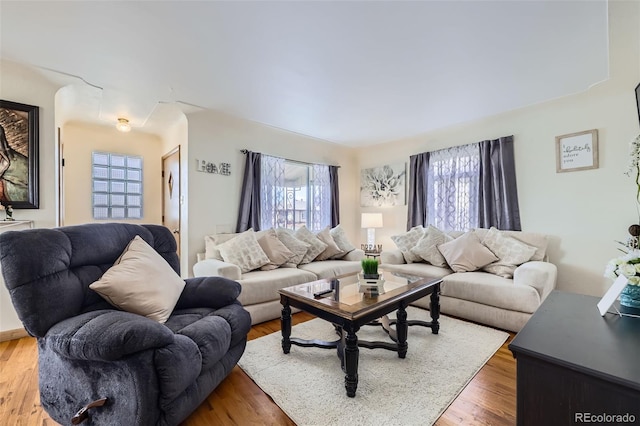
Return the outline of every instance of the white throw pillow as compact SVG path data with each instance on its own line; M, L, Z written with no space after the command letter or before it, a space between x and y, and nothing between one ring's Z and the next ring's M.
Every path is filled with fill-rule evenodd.
M218 246L236 237L239 233L230 233L226 234L221 234L205 235L205 259L212 259L223 260L222 256L221 256L219 251Z
M317 256L315 260L326 260L331 258L344 256L345 254L336 243L330 233L330 227L328 226L324 229L315 235L319 239L327 245L327 248Z
M304 264L312 262L315 258L327 248L327 244L318 239L317 236L307 229L304 224L302 227L295 231L294 236L300 240L310 245L302 260L299 264Z
M280 266L289 261L289 260L296 255L284 245L278 238L274 229L270 229L266 231L260 231L263 235L257 238L257 241L271 262L259 268L262 270L271 270L276 269Z
M481 242L490 249L499 259L499 260L488 265L482 269L488 272L506 278L512 278L515 270L518 266L530 260L536 252L537 248L528 245L521 241L507 235L494 227L491 227Z
M331 229L330 233L333 238L335 243L339 247L343 254L337 256L343 257L350 252L356 249L356 247L352 245L347 236L345 230L340 226L342 225L338 225ZM334 258L338 258L335 255Z
M439 245L438 248L446 260L450 268L455 272L469 272L477 270L499 259L485 246L481 242L477 235L474 232L470 231L457 238L449 242Z
M416 245L422 237L424 233L424 228L420 225L412 228L405 233L397 235L391 236L392 240L401 251L406 262L407 263L419 262L423 260L417 255L411 252L411 249L416 246Z
M294 253L294 256L288 260L289 261L281 266L285 267L297 267L302 261L310 246L311 245L298 239L294 236L292 231L284 228L276 228L276 234L281 242L290 250Z
M248 272L270 263L269 259L258 243L255 233L252 228L218 246L219 251L225 262L231 263L236 265L240 268L242 273Z
M185 285L184 281L173 269L160 254L159 254L140 237L136 235L112 267L108 269L100 279L88 286L95 291L112 305L125 311L141 315L162 323L166 322L177 302Z
M418 256L427 262L435 266L442 267L447 267L448 265L446 260L438 249L439 245L453 240L453 238L430 224L425 230L423 235L416 245L416 246L410 249L413 254Z

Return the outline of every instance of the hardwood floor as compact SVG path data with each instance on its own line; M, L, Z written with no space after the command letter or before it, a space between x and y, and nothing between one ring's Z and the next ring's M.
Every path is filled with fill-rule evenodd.
M515 335L511 334L509 338L460 394L435 424L439 426L460 425L515 425L516 396L515 361L507 346ZM37 379L37 346L34 338L27 337L0 343L0 424L21 426L56 425L40 406ZM240 425L295 425L288 417L239 367L235 367L231 373L192 415L183 422L183 426ZM253 326L249 334L249 340L280 331L279 319ZM295 324L314 318L303 312L293 315L293 323Z

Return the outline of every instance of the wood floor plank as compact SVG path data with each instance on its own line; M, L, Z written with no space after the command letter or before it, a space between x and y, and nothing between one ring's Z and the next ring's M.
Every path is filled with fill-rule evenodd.
M509 338L478 373L437 421L436 426L481 425L509 426L515 424L515 411L516 407L515 390L516 363L507 347L514 334ZM183 422L182 426L209 426L213 424L223 426L269 426L296 426L293 422L237 365L225 380L207 398L196 411ZM57 425L42 408L39 401L36 340L30 336L15 340L0 342L0 425L49 426ZM251 340L280 330L280 320L274 320L253 326L248 336ZM315 318L302 312L293 315L293 325Z

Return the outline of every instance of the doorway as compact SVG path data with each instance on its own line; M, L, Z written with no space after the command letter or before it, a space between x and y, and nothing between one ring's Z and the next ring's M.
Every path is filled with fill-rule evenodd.
M178 146L167 154L162 157L162 195L163 201L162 224L170 230L173 234L177 244L177 253L180 254L180 230L181 226L180 217L181 198L180 181L180 146Z

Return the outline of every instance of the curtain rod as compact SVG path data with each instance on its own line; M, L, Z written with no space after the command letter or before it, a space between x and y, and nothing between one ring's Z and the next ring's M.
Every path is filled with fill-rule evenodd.
M317 163L303 162L305 161L296 160L280 157L277 158L282 158L286 161L300 164L309 165L326 165L328 164ZM246 155L249 151L250 150L245 149L241 149L240 151L241 153ZM340 168L341 166L337 165L339 166L335 166L335 167Z

